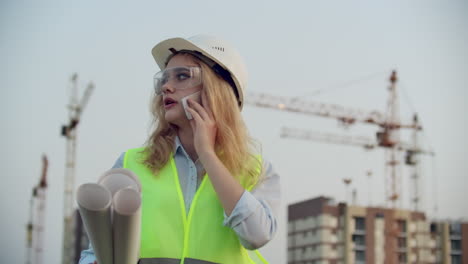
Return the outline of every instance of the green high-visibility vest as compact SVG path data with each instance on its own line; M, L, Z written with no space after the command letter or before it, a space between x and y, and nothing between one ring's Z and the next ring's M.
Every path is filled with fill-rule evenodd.
M258 251L248 251L243 247L234 231L230 228L223 225L224 211L208 176L205 175L193 199L191 207L187 216L176 166L172 156L156 177L149 168L141 163L145 159L144 148L127 150L124 159L124 167L134 172L138 177L142 186L142 211L140 257L140 263L168 263L172 264L211 263L241 264L246 263L267 263ZM243 187L250 190L254 185Z

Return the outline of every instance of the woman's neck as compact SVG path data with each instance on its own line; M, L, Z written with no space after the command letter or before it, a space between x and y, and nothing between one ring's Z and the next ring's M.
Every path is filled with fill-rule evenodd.
M177 130L177 134L181 143L185 150L192 160L194 163L198 158L198 156L195 149L193 140L193 132L191 126L187 126L189 127L181 127Z

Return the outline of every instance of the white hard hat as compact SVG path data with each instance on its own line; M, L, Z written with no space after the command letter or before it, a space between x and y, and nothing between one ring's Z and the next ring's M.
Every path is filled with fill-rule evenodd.
M207 64L219 75L231 85L237 98L240 110L242 109L243 103L244 92L247 82L247 72L246 67L240 55L235 48L225 41L216 37L205 35L197 35L186 39L182 38L173 38L165 40L157 44L152 50L152 54L157 64L162 70L166 68L167 61L170 55L182 51L192 54Z

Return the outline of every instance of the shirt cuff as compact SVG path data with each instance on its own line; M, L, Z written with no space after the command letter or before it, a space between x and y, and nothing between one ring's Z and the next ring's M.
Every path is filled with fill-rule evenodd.
M223 225L233 228L241 223L258 209L259 206L261 206L260 202L248 191L244 190L244 192L231 213L232 214L228 217L224 211L224 218Z

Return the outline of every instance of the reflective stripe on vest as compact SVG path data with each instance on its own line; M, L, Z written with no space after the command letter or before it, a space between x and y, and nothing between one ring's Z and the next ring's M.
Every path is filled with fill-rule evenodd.
M187 264L209 263L238 264L267 263L258 251L248 251L241 245L237 236L232 229L223 225L224 211L208 176L205 174L201 183L195 194L188 215L186 213L184 201L176 166L172 155L168 162L156 176L146 166L142 164L144 159L143 148L127 150L124 159L124 167L133 171L140 179L142 186L142 223L140 253L140 264L159 263L170 264L174 263ZM243 185L249 191L253 186L247 186ZM147 261L167 261L165 262L145 262Z

